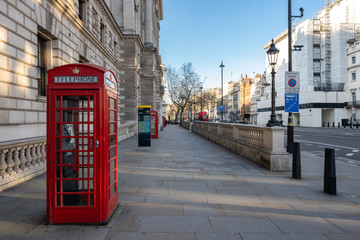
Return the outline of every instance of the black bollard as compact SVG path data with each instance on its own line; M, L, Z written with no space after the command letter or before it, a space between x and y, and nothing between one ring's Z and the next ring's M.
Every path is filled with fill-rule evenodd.
M335 159L335 155L334 148L328 147L326 148L325 149L325 155L324 174L324 192L325 192L331 195L335 195L337 194L336 185L336 174Z
M335 127L335 123L333 121L333 129Z
M328 128L330 126L328 121Z
M340 128L340 122L338 122L338 128Z
M292 172L292 178L299 179L301 179L301 160L300 147L300 143L295 141L293 143L293 155Z

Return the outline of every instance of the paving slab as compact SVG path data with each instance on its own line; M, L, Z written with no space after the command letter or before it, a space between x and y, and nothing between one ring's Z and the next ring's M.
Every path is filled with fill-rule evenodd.
M241 234L242 240L329 240L327 237L322 234Z
M269 216L270 220L284 233L342 233L342 231L334 225L330 223L324 219L319 217L299 216Z
M213 232L218 233L280 233L280 231L268 218L246 217L209 217L213 231Z
M144 232L149 233L147 232L160 233L168 233L173 232L171 233L182 232L180 233L189 232L212 232L212 230L209 222L208 217L204 216L198 217L200 216L139 216L135 218L133 224L131 227L130 231L135 232Z

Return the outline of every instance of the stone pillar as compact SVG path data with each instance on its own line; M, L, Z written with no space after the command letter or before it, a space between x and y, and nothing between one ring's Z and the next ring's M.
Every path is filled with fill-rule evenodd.
M146 22L146 30L145 45L152 47L153 45L153 7L153 0L146 0L146 18L145 16Z

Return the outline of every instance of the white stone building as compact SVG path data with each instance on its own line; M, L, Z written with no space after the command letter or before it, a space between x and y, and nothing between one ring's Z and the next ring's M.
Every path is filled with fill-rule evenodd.
M343 119L348 119L345 107L348 98L346 90L348 89L347 58L347 40L354 36L354 31L358 31L360 24L360 1L356 0L336 0L332 2L328 1L323 10L319 11L316 17L312 19L306 20L296 26L293 31L292 38L293 45L303 45L302 52L293 51L293 59L292 70L300 72L300 93L299 97L300 105L300 112L293 114L294 126L320 127L324 124L335 125L341 124ZM276 93L276 112L278 120L283 120L286 126L289 114L284 112L284 99L285 73L288 69L288 44L287 31L285 31L273 39L277 48L280 50L278 62L276 69L276 81L275 85ZM265 124L269 120L271 101L271 97L267 100L263 98L258 104L258 124ZM271 83L271 69L267 62L267 82ZM264 49L268 49L270 42L264 46ZM270 95L271 85L266 89Z
M163 18L162 0L4 0L0 0L0 190L3 183L18 181L15 172L24 172L21 177L30 175L35 172L44 171L46 141L46 96L47 70L65 64L86 62L106 67L114 72L118 81L118 125L119 141L137 134L137 105L151 105L153 109L162 114L162 101L164 93L164 69L159 54L159 38L160 22Z
M349 45L347 51L348 61L348 89L347 94L348 92L347 105L347 116L351 123L360 122L360 64L360 35L357 36L347 41Z

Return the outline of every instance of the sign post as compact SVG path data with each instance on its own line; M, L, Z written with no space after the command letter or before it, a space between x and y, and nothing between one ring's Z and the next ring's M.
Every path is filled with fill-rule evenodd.
M295 112L299 112L299 102L300 82L300 72L287 72L289 71L285 72L285 112L291 112L289 113Z

